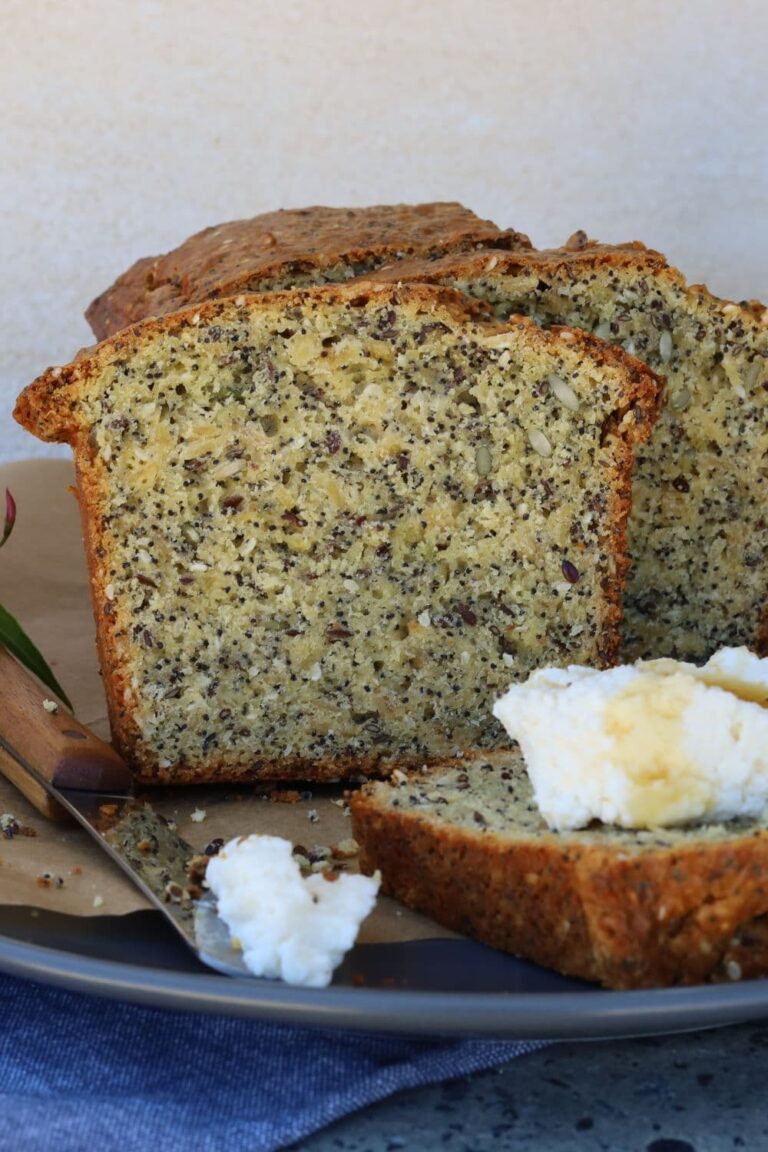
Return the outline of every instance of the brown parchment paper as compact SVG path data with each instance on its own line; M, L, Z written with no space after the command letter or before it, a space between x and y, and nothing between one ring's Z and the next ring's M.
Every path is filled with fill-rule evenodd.
M16 616L47 659L73 703L77 716L104 738L110 739L105 703L96 657L94 625L90 606L77 503L71 490L75 472L68 461L46 459L0 465L0 498L6 486L13 492L19 512L14 533L0 552L0 603ZM9 813L37 834L33 837L18 835L9 840L0 835L0 904L26 905L82 916L126 914L149 906L142 895L78 825L54 824L46 820L0 775L0 814ZM351 822L339 805L343 789L326 786L313 790L311 798L291 803L274 802L267 793L275 790L223 787L166 789L146 794L158 811L176 820L180 835L200 850L213 839L258 832L283 836L310 849L316 845L332 845L351 836ZM453 934L386 898L379 898L376 909L361 930L361 942L401 941ZM191 820L193 812L205 814L204 819Z

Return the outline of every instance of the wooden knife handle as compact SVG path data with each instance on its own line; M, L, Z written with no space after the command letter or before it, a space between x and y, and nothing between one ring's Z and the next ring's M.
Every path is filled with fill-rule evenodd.
M83 725L57 700L55 710L44 705L51 698L34 676L25 669L0 644L0 747L0 770L42 814L51 819L69 819L68 815L32 774L8 752L9 747L41 776L55 787L110 792L129 791L132 781L131 773L117 752Z

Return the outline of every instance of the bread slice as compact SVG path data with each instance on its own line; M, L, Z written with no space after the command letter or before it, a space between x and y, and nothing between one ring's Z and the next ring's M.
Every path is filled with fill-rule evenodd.
M480 759L455 761L429 771L412 773L400 784L370 783L350 796L354 836L361 847L362 871L382 870L383 890L454 930L557 971L620 990L768 975L768 828L764 821L736 820L720 825L636 831L597 826L576 832L549 832L539 815L520 753L515 749Z
M491 324L479 305L447 288L386 286L320 288L230 299L131 328L70 366L49 370L18 399L16 418L45 440L67 441L74 447L104 679L115 740L145 781L333 777L444 754L453 747L494 745L502 736L490 706L512 674L523 676L542 662L608 664L616 658L633 444L651 431L661 384L644 366L593 337L564 330L545 332L528 320Z
M768 525L763 491L768 475L768 312L756 302L737 304L716 299L702 285L690 286L662 255L637 243L612 247L589 242L580 233L564 249L459 255L434 262L405 262L381 271L377 278L396 282L417 281L450 285L491 303L500 319L522 312L544 325L555 323L582 328L625 348L668 378L668 401L650 442L638 450L629 533L631 567L625 603L624 659L669 656L700 663L721 647L745 644L762 654L768 653Z
M248 291L269 291L329 282L341 282L404 256L433 257L451 252L482 248L531 247L528 238L511 230L502 230L457 203L429 203L425 204L343 208L316 207L278 211L207 228L164 256L140 259L88 307L86 316L99 341L137 321L179 310L191 304Z

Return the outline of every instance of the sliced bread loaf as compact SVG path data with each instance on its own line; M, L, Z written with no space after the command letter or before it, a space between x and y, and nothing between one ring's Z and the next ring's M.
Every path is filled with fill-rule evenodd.
M649 434L659 403L660 383L643 365L595 338L518 319L503 325L488 322L481 306L446 288L328 287L234 298L131 328L71 365L48 371L20 397L15 415L38 436L74 446L104 678L115 740L145 781L185 781L266 777L331 778L444 754L452 748L494 745L503 737L490 706L509 679L543 663L609 664L616 658L633 444Z
M360 845L362 871L382 870L384 891L451 928L483 942L567 974L619 989L692 983L768 975L768 827L763 821L735 820L726 824L635 832L597 825L577 832L549 832L538 812L520 754L515 749L480 759L456 761L428 771L412 773L399 784L371 783L350 796L354 836Z
M631 567L625 603L624 658L668 656L700 662L721 647L744 644L762 653L768 652L768 521L763 493L768 475L768 312L754 301L739 305L714 298L703 286L692 286L659 254L638 243L615 247L591 243L580 233L562 250L475 254L394 265L376 274L379 279L447 284L491 303L499 319L522 312L542 324L566 324L585 329L632 352L668 378L668 401L650 442L638 450L629 533Z
M88 307L86 316L99 341L144 318L166 314L206 299L223 297L247 291L268 291L329 282L341 282L405 256L428 257L481 248L530 247L527 237L482 220L458 203L429 203L425 204L343 208L316 207L277 211L208 228L198 233L166 255L140 259Z

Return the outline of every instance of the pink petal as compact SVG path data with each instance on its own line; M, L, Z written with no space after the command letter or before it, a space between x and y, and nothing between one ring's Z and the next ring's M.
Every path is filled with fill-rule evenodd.
M5 496L6 500L5 520L2 537L0 539L0 546L5 543L11 533L15 523L17 510L15 501L10 490L6 488Z

